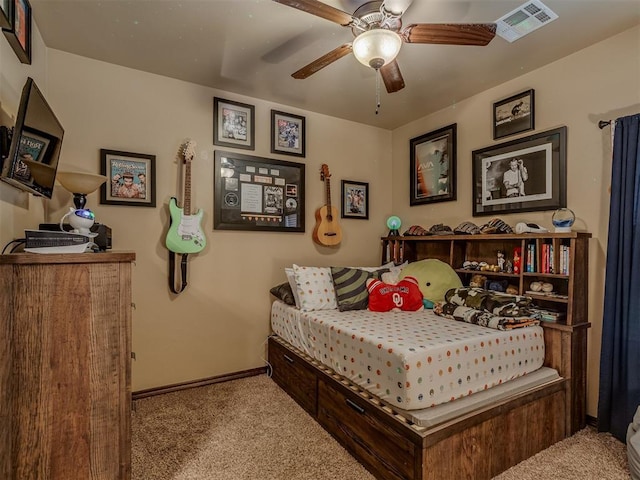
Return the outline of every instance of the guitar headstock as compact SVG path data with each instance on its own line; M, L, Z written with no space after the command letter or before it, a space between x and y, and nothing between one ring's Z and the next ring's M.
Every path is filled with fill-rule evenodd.
M331 174L330 174L328 165L326 164L322 164L320 174L321 172L321 180L323 180L323 181L329 178L330 178Z
M196 144L193 140L189 139L185 143L182 147L181 154L185 163L191 162L195 156L195 150Z

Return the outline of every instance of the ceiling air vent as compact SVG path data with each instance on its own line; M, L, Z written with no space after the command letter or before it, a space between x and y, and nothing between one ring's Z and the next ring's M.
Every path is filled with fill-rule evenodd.
M496 33L507 41L512 42L519 39L537 29L558 18L558 15L551 10L539 0L531 0L520 7L508 13L496 21L497 29Z

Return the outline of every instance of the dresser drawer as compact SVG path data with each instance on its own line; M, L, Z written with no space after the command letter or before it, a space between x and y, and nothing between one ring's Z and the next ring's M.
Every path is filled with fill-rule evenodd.
M289 350L273 339L269 339L268 348L268 354L269 362L272 368L272 378L283 389L312 416L316 418L317 410L317 383L315 371L308 366L299 356Z
M318 421L371 471L379 479L416 479L416 459L419 448L401 435L398 431L390 426L393 420L363 399L347 390L336 389L321 378L318 382Z

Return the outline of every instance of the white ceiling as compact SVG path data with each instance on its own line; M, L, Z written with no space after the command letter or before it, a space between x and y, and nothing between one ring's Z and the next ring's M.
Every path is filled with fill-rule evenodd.
M554 61L640 23L640 0L542 0L559 18L516 42L510 43L497 36L487 47L413 44L404 44L397 59L406 84L404 90L388 95L381 81L381 110L375 115L376 84L374 71L362 65L350 54L304 80L293 80L291 73L353 38L351 29L269 0L31 0L34 18L47 47L231 92L225 98L235 100L233 93L263 99L290 107L292 114L298 108L388 129L395 128ZM403 16L403 23L469 23L492 22L525 2L509 0L415 0ZM352 14L365 0L325 0L327 4Z

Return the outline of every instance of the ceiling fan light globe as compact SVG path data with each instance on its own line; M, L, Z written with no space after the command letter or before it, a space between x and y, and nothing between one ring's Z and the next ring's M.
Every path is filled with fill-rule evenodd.
M402 43L401 37L395 32L385 29L374 29L363 32L354 39L352 46L354 55L359 62L374 69L378 69L394 60L399 53Z

